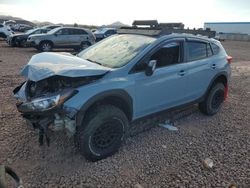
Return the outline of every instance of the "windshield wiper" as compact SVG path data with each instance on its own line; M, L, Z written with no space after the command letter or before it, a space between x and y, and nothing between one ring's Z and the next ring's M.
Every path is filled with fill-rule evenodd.
M94 61L90 59L86 59L86 60L99 65L103 65L101 63Z

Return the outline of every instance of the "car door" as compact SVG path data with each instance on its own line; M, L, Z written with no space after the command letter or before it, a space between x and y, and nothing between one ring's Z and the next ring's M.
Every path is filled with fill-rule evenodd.
M78 41L78 45L79 45L83 42L85 42L89 41L89 34L85 31L83 29L79 29Z
M188 73L187 78L188 79L187 88L189 95L189 100L191 101L199 98L203 96L205 93L212 79L216 73L216 61L215 63L212 57L212 52L210 44L207 42L190 39L186 41L185 47L187 62L187 69Z
M67 28L63 28L59 30L55 33L55 34L53 38L53 42L56 47L63 47L70 46L71 44L71 35L69 33L69 29Z
M137 64L134 69L136 71L132 75L135 81L135 106L136 110L135 115L138 117L142 116L166 109L175 106L185 103L186 97L186 86L187 82L186 77L186 65L183 61L183 45L184 39L175 39L177 40L172 40L165 43L156 48L150 55ZM145 71L146 62L151 60L157 60L157 64L154 73L150 76L146 76Z
M80 30L78 29L71 28L73 29L69 29L69 36L70 34L69 39L69 43L67 43L71 46L79 46L80 40Z

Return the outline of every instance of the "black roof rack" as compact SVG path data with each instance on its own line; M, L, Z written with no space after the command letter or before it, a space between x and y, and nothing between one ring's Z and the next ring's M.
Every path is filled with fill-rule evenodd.
M168 35L174 33L186 33L196 35L200 35L210 37L208 38L215 37L216 32L215 31L199 29L198 30L194 29L184 29L184 24L180 23L158 23L158 21L156 20L135 20L132 25L132 27L121 27L118 31L119 34L138 34L151 36L155 36Z

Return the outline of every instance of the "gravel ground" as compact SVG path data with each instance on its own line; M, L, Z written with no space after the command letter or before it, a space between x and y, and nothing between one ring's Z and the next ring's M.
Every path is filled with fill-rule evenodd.
M63 133L52 135L52 142L50 147L39 147L37 133L27 128L24 121L20 116L15 107L15 101L12 94L12 89L24 80L18 73L36 51L31 48L9 48L4 41L0 41L0 162L13 167L22 178L26 187L138 187L227 187L233 183L241 187L250 187L250 86L250 42L233 42L227 41L223 43L229 54L235 58L232 67L232 81L229 98L225 103L223 108L216 116L208 117L200 113L196 104L183 110L170 113L164 113L132 124L131 136L116 155L94 163L86 161L73 146L73 139L65 139ZM172 115L179 130L173 133L156 125L167 119ZM213 160L215 166L211 169L203 168L202 161L207 157Z

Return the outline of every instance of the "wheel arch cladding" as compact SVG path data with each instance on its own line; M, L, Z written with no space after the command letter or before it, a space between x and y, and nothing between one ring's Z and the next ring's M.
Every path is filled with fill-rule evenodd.
M216 83L223 83L224 86L227 87L225 86L229 83L227 83L228 81L227 80L227 76L225 74L221 74L219 75L214 79L213 84Z
M90 112L91 110L99 105L103 105L108 104L115 106L119 108L124 112L127 117L129 121L132 121L133 115L133 101L131 97L126 91L122 90L109 90L111 91L106 91L98 94L90 98L81 108L77 114L76 118L76 122L77 126L81 125L81 124L84 119L86 114Z
M226 89L228 86L228 79L227 72L221 72L217 74L211 81L205 93L204 97L207 96L208 93L214 85L218 83L222 83L225 87Z

